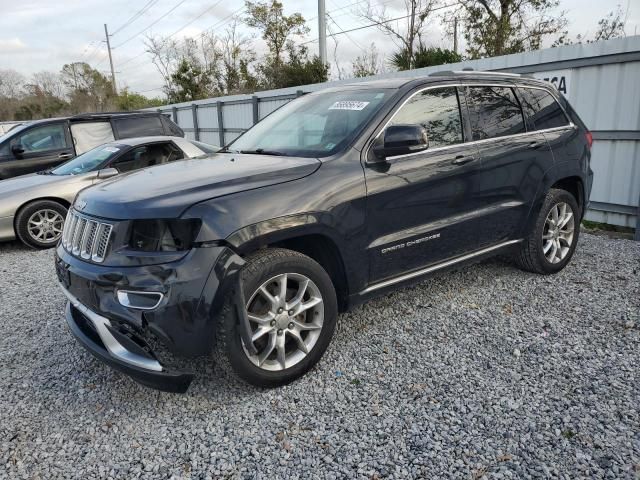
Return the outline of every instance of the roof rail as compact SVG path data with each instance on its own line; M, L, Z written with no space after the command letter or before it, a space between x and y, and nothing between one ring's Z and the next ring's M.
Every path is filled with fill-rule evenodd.
M506 76L509 77L522 77L523 75L515 73L500 72L490 71L484 71L474 70L471 68L464 68L463 70L459 70L455 71L447 70L435 72L428 76L440 76L463 75L469 74L480 75Z

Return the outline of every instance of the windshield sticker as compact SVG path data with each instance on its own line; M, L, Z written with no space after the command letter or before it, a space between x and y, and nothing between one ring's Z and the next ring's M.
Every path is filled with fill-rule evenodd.
M364 109L370 102L360 101L336 101L328 110L352 110L359 111Z
M105 147L104 150L111 153L115 153L119 151L119 148L113 147Z
M334 148L336 144L334 143L329 143L325 145L325 150L330 150Z

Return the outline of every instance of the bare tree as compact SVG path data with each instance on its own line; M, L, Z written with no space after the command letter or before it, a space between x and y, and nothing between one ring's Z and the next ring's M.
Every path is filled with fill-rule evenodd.
M25 77L17 71L9 69L4 70L0 70L0 97L17 98L21 96L24 92L23 88L25 84Z
M370 47L354 60L352 64L352 72L354 77L365 77L375 75L382 72L383 67L375 43L371 43Z
M46 94L63 100L67 95L68 91L63 81L61 74L49 71L43 71L32 74L29 85L40 90Z
M623 11L620 5L618 5L616 11L612 11L606 16L598 21L598 29L594 36L594 41L607 40L618 37L625 36L625 26L628 16L628 12Z
M405 11L404 15L393 15L388 12L384 6L376 8L371 5L371 1L369 0L366 6L359 9L356 14L362 18L374 24L382 32L389 36L400 49L406 52L411 68L414 60L414 52L418 45L422 45L422 38L430 16L433 11L438 5L438 0L404 0Z

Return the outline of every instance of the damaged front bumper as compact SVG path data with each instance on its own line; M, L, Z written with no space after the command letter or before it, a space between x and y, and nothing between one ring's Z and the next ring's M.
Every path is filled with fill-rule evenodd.
M245 261L227 247L202 248L196 249L179 261L162 265L127 267L112 267L86 262L75 257L59 246L56 252L56 269L60 286L67 297L66 320L73 335L95 357L144 385L168 392L185 392L193 379L193 373L180 366L186 359L207 355L214 346L217 319L227 295L237 293L238 273ZM161 300L148 308L132 307L130 301L137 293L143 295L152 293Z

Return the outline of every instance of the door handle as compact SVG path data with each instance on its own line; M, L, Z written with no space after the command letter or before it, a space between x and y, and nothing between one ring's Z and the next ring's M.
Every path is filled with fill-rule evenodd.
M70 159L72 156L72 154L70 153L60 153L58 156L59 159Z
M531 141L529 144L529 148L535 148L541 145L541 142L537 141Z
M457 156L456 156L452 163L455 165L463 165L467 163L474 161L474 157L469 155L459 155Z

